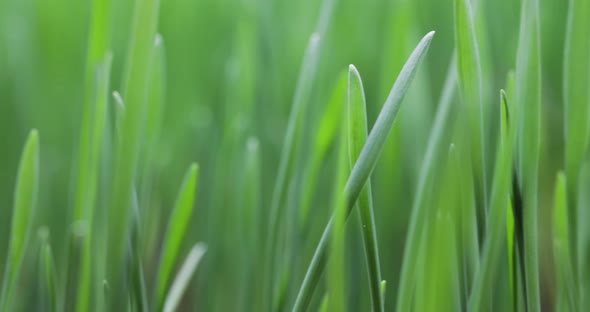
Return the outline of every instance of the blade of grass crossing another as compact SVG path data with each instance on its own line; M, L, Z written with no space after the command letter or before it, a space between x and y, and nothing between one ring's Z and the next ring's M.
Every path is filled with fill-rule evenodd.
M6 263L6 268L3 278L2 294L0 296L0 310L7 311L11 310L13 294L16 289L17 283L20 273L23 259L30 235L31 225L37 198L39 177L39 135L37 130L33 129L29 134L20 159L14 195L14 204L11 225L8 255Z
M356 163L353 168L345 186L344 191L346 198L347 215L349 215L360 193L372 171L381 153L385 141L394 121L403 98L418 68L422 62L429 48L434 32L429 32L420 42L410 56L400 73L374 125ZM308 268L294 305L293 311L306 311L325 264L326 250L333 222L331 218L325 228Z
M383 311L383 301L380 290L381 277L376 229L375 225L373 203L370 176L358 197L357 205L361 222L361 228L365 251L365 258L367 262L367 269L369 277L369 287L372 301L373 311ZM348 138L350 167L352 168L366 141L367 135L367 122L365 96L361 78L355 66L350 64L348 76Z
M161 309L167 292L170 275L177 260L181 244L191 218L194 202L197 179L198 167L194 162L188 169L178 194L175 206L171 214L162 251L157 275L156 302L156 308Z

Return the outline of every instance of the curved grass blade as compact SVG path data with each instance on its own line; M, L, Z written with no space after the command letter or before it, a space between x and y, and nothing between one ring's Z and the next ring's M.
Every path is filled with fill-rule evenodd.
M361 222L361 228L365 251L365 256L367 263L367 269L369 277L369 286L371 297L373 311L383 311L383 301L380 290L381 277L377 237L374 216L373 202L370 177L369 177L357 200L357 204ZM365 96L361 78L356 68L351 64L349 68L348 77L348 139L350 164L351 168L357 160L362 148L366 142L367 134L367 122Z
M188 169L183 181L183 183L179 191L175 206L171 214L161 255L159 267L157 275L156 302L156 306L159 310L163 306L168 286L170 275L178 257L180 246L191 218L193 207L197 180L198 166L194 162Z
M578 259L577 236L577 229L580 218L576 215L577 187L579 173L586 155L590 137L590 38L587 34L590 27L590 2L585 0L570 0L567 24L563 70L564 119L565 169L568 180L568 197L569 217L568 221L571 257L574 279L578 279L577 268L580 264L576 263Z
M470 152L475 179L477 187L478 201L485 207L487 204L487 200L485 148L485 122L483 114L482 87L482 79L480 59L473 20L472 10L469 0L454 0L455 14L455 29L457 60L458 82L461 96L467 116L467 128L470 134ZM487 213L487 208L483 210Z
M566 178L564 172L559 172L556 180L554 197L553 218L553 248L555 264L555 268L557 283L557 300L558 304L565 304L569 311L578 311L577 306L577 296L571 263L569 247L570 245L568 234L568 227L567 192Z
M481 311L489 307L490 301L485 296L494 285L494 277L500 259L502 244L505 240L506 230L506 198L509 198L512 174L512 159L513 139L516 126L514 122L514 116L511 116L508 105L506 93L501 90L501 114L499 146L497 150L497 154L492 189L492 195L490 199L489 213L486 230L485 240L482 253L480 267L475 277L473 288L469 300L469 311Z
M371 173L380 155L385 141L394 121L403 98L418 68L427 52L434 33L430 31L421 41L412 53L400 73L373 127L356 163L347 181L344 191L348 215L354 206L360 192ZM331 218L325 228L311 261L293 307L293 311L306 311L325 264L326 250L332 226Z
M13 294L16 289L17 284L20 273L24 255L30 234L30 230L36 204L38 190L39 172L39 137L37 129L33 129L29 134L20 159L14 195L14 204L12 217L8 255L1 296L0 297L0 310L7 311L11 310Z
M176 311L177 307L180 302L189 282L195 271L200 261L208 248L202 243L198 243L194 245L175 278L167 294L163 309L164 312L169 312Z
M525 265L525 284L528 312L540 312L540 301L538 253L538 223L537 219L538 209L538 174L540 135L541 105L541 78L540 55L539 6L538 0L526 0L522 2L520 30L517 53L515 85L515 109L519 127L518 132L518 173L519 185L523 200L523 226L524 250L523 258Z
M402 312L411 310L412 302L412 296L415 284L413 277L417 270L423 231L430 207L425 202L427 185L430 183L436 165L436 161L442 155L445 131L448 127L450 111L454 93L457 85L456 66L456 55L453 53L449 67L432 129L430 133L426 151L419 176L406 239L397 299L396 311Z
M158 21L159 7L159 0L149 0L135 2L134 15L124 82L123 95L126 104L125 112L120 121L120 131L116 146L112 171L111 195L109 211L107 274L109 282L113 290L112 294L119 295L122 287L121 270L127 244L128 231L130 222L132 193L134 182L137 172L137 167L140 147L143 137L142 129L146 118L148 89L150 77L151 64L153 59L154 41ZM111 300L111 303L116 304L123 301Z

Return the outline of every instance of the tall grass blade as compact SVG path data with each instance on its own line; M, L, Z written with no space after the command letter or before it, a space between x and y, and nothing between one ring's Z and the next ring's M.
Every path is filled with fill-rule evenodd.
M427 148L421 168L419 176L407 234L400 277L397 299L396 311L401 312L406 311L410 311L412 303L412 299L415 283L414 274L416 274L424 225L428 217L430 208L425 201L427 189L427 185L431 183L433 173L436 166L436 161L442 156L444 139L449 122L452 103L457 84L456 57L455 52L451 59L445 82L438 106L433 126L429 136Z
M0 310L6 311L10 311L12 306L12 301L18 282L25 252L29 239L38 192L39 174L39 135L37 129L32 129L29 134L21 155L14 192L14 204L11 225L8 255L5 272L3 278L2 294L0 296Z
M479 55L472 10L469 0L454 0L455 12L455 30L457 58L457 66L459 87L464 108L467 114L467 128L469 132L470 152L474 174L478 203L486 207L487 203L486 169L485 154L486 156L484 128L486 130L482 97L482 79L480 59ZM483 210L487 213L487 208Z
M587 34L590 27L590 2L585 0L570 0L567 24L563 71L564 121L565 163L565 171L568 182L568 218L570 249L574 278L578 279L577 268L580 264L576 263L578 259L577 236L577 231L579 219L576 213L576 206L579 174L587 151L590 137L590 38Z
M351 172L344 189L348 214L352 210L360 192L370 175L380 155L385 141L394 121L403 98L418 68L422 62L427 52L434 33L430 31L420 42L410 56L399 75L374 125L354 167ZM326 250L332 226L331 218L325 228L311 261L293 307L293 311L306 311L325 264Z
M309 101L312 85L316 74L320 51L320 35L317 33L313 33L310 38L304 54L288 123L274 187L272 195L268 221L269 225L267 236L265 259L268 263L266 266L265 291L266 297L271 305L275 305L277 293L275 289L276 284L275 275L280 270L275 270L277 254L277 240L279 236L280 207L286 192L289 172L293 162L294 149L297 141L297 137L301 131L301 126L304 112Z
M334 184L332 206L333 204L333 224L331 236L330 251L328 270L328 295L330 299L328 305L330 311L347 311L347 292L345 275L345 257L346 235L345 228L347 216L347 209L345 199L341 191L344 187L349 170L347 145L348 134L345 119L341 117L340 128L340 135L336 173L336 179Z
M383 301L380 290L381 277L377 237L374 216L373 202L370 177L369 177L357 200L357 205L361 222L361 228L365 250L365 258L367 262L367 269L369 277L369 286L371 297L373 311L383 311ZM348 75L348 138L350 166L354 165L366 141L367 135L367 123L365 98L363 86L361 78L357 70L354 65L350 65Z
M94 214L96 198L99 183L99 167L108 111L108 104L110 80L110 74L112 59L112 53L107 53L97 68L97 74L96 95L94 101L94 110L91 117L91 131L88 143L88 158L86 163L88 167L80 170L86 173L85 181L83 185L79 185L78 194L82 211L79 212L76 220L85 220L88 230L83 246L84 250L81 259L81 264L80 279L78 286L77 310L81 311L85 310L90 306L91 290L92 256L93 248L91 243L94 225Z
M538 0L525 0L522 4L519 39L517 52L515 86L515 110L519 125L517 138L518 144L518 173L519 185L523 200L523 227L524 251L523 258L525 265L525 283L528 312L540 312L540 299L538 253L538 176L541 111L541 76L540 55L539 4Z
M165 302L163 306L163 312L172 312L176 310L189 283L200 261L208 248L202 243L198 243L193 246L190 252L176 276L168 292L167 293Z
M554 196L553 217L553 248L557 286L557 300L558 304L566 306L568 311L578 311L577 306L577 294L573 272L572 262L570 258L570 246L568 228L567 191L566 178L564 172L559 172L556 179Z
M193 163L188 169L179 192L174 208L171 214L162 250L157 276L156 306L160 309L164 303L165 296L168 288L170 275L178 258L179 250L190 221L193 209L196 188L198 168L197 164Z
M578 252L578 266L577 271L580 277L579 280L578 290L579 294L579 303L578 307L581 312L590 309L590 228L589 224L590 216L590 194L588 191L590 188L590 159L586 159L586 160L580 171L578 187L578 209L576 213L580 222L577 235L578 239L577 244Z
M473 287L469 301L469 311L481 311L487 309L491 301L485 296L490 294L490 289L493 289L495 273L497 268L506 234L506 207L510 192L512 173L512 164L513 136L516 126L514 118L510 113L506 95L504 91L501 91L501 113L500 132L492 190L489 207L490 209L487 222L486 232L481 259L481 265L476 275Z
M159 8L159 0L149 0L145 1L136 1L134 15L123 88L123 96L126 105L125 112L120 124L120 134L116 145L112 175L111 194L109 216L107 277L113 290L112 294L120 294L119 290L122 285L121 276L121 271L128 234L131 206L131 199L134 180L136 176L140 145L143 137L142 130L146 117L148 88L150 77L150 71L154 48L153 44L157 27ZM112 299L112 303L119 302Z

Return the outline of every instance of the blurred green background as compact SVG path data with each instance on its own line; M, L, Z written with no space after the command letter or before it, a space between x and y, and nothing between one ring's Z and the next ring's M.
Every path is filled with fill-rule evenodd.
M150 213L145 216L144 268L149 285L153 278L160 241L183 174L191 161L200 163L196 204L180 257L197 241L206 242L209 248L183 306L190 311L256 311L263 282L262 275L253 274L244 285L243 271L263 272L263 258L244 251L244 244L266 242L268 212L279 159L302 57L307 41L317 24L321 0L161 0L158 31L163 37L166 54L166 88L160 139L150 164L150 177L154 182L150 195ZM297 208L302 193L302 173L307 171L318 124L338 79L351 63L356 65L363 78L368 106L369 127L372 125L403 62L422 36L432 29L438 31L425 61L404 102L387 147L372 177L383 279L388 281L386 307L394 307L405 235L417 176L454 45L453 0L336 0L326 34L321 38L323 46L304 125L304 139L298 149L302 156L289 176L289 195L280 209ZM4 268L18 159L28 131L38 127L41 139L41 184L35 226L48 226L59 272L63 276L73 200L77 153L84 95L85 64L90 18L90 1L58 0L0 0L0 266ZM562 65L567 6L562 0L540 0L543 108L540 177L539 239L542 305L549 308L554 290L550 210L555 171L563 167L562 92ZM497 116L496 93L504 86L507 72L514 68L521 3L515 0L480 0L476 12L484 79L484 93L490 116ZM294 213L281 218L280 231L295 231L297 244L281 245L290 258L286 301L290 307L329 213L336 158L334 145L322 162L311 205L308 226L302 226ZM114 55L111 90L121 90L134 0L112 1L110 46ZM349 225L348 263L351 311L362 311L370 305L357 217ZM248 182L243 180L248 138L259 141L261 171L255 222L245 222L241 211ZM33 256L22 279L21 308L34 308L34 302L23 302L35 284ZM99 209L104 208L106 200L99 200ZM34 244L30 244L30 254L35 255ZM488 133L496 133L494 124Z

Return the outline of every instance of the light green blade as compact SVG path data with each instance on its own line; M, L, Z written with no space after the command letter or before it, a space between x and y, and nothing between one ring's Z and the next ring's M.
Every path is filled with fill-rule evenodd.
M156 305L159 309L163 306L169 283L169 279L179 254L180 247L191 219L194 203L197 179L198 167L194 162L188 169L186 173L173 210L170 216L166 234L162 249L159 267L157 275Z
M367 269L369 277L369 286L373 310L374 312L383 311L384 302L381 296L380 286L381 280L377 236L374 218L374 212L370 177L361 192L357 201L357 205L361 221L361 229L365 250L365 258L367 262ZM348 150L351 169L355 163L366 141L367 135L367 126L366 107L364 90L361 78L355 66L350 64L348 76Z
M526 293L528 312L540 312L539 266L538 261L538 175L540 136L541 108L541 75L540 52L539 7L538 0L526 0L522 3L520 27L516 64L515 87L515 97L514 104L518 127L517 143L518 142L517 162L519 184L523 200L523 219L524 253Z
M586 154L590 137L590 38L587 33L590 28L590 1L584 0L570 0L566 34L563 71L564 121L565 163L565 171L568 178L568 184L569 231L571 260L575 279L578 277L577 268L580 264L576 263L578 250L577 245L577 229L579 221L576 211L578 177Z
M0 306L1 310L7 311L11 310L13 296L20 273L26 248L30 234L33 216L37 198L39 178L39 135L37 130L33 129L29 134L20 159L14 195L14 203L11 226L8 256L5 273L3 277L3 284L2 293L0 297Z

